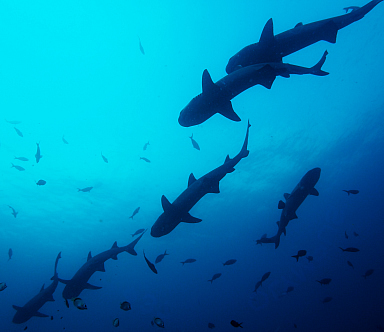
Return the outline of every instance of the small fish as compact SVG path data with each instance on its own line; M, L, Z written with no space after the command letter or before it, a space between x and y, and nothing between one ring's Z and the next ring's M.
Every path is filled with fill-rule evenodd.
M35 183L39 186L41 186L46 184L46 181L41 179L42 180L39 180Z
M29 159L25 157L15 157L13 158L21 161L29 161Z
M348 236L346 230L345 233L345 238L348 239Z
M359 234L354 231L353 233L355 237L359 236Z
M144 256L146 263L147 261L147 264L152 271L153 272L156 274L157 274L157 271L153 263L152 263L147 259L145 255L144 250L143 251Z
M144 229L140 229L135 232L136 233L131 234L132 236L133 237L139 234L140 234L146 230Z
M138 159L143 160L148 163L152 162L148 159L144 157L141 157Z
M37 151L35 155L36 161L37 164L43 156L41 154L40 150L39 143L36 143L37 147Z
M294 328L297 328L297 324L293 323L295 324L293 324Z
M342 9L346 11L346 12L347 14L349 10L352 12L360 8L361 7L355 6L348 6L350 7L346 7Z
M151 323L153 326L156 325L161 328L164 328L164 323L162 319L157 317L155 317L151 322Z
M329 285L329 283L330 283L332 279L328 278L324 278L320 280L315 280L318 282L322 285Z
M243 323L239 323L233 320L231 320L230 324L235 327L237 327L244 328L240 325Z
M23 135L21 131L15 127L14 128L17 134L21 137L23 137Z
M212 329L216 327L215 326L213 323L208 323L208 328Z
M258 244L262 245L262 239L266 238L267 237L267 233L266 233L264 234L263 234L259 240L256 240L256 246Z
M6 289L7 287L6 283L5 282L1 282L0 285L0 291L2 291Z
M122 310L127 311L131 310L131 304L129 302L125 301L120 303L120 307Z
M155 261L155 263L157 263L161 262L166 255L170 255L166 253L166 249L164 253L165 254L162 254L158 255Z
M299 250L297 255L290 256L296 258L296 259L298 263L299 257L302 257L306 255L307 251L305 250Z
M107 163L108 163L108 159L101 153L101 156L104 162Z
M288 293L293 291L294 289L294 287L293 286L289 286L286 291Z
M112 323L114 327L118 327L119 325L119 319L117 318L115 318Z
M53 316L51 316L50 319L53 320Z
M12 214L16 219L16 217L18 213L14 208L8 205L8 207L12 209Z
M16 169L19 171L25 171L25 168L21 167L22 166L14 165L12 162L11 164L12 166L11 165L11 169L12 167Z
M195 149L200 150L200 148L198 144L193 138L193 133L191 137L189 137L191 140L192 144Z
M359 190L341 190L347 193L349 194L347 195L353 194L354 194L354 195L359 193Z
M143 47L141 43L140 36L139 39L139 47L140 51L144 56L145 54L145 52Z
M73 299L72 299L74 306L80 310L86 310L87 308L86 304L85 304L81 298L75 298Z
M27 330L28 327L26 326L23 330L25 330L23 331Z
M308 259L308 263L309 262L313 261L313 256L309 256L305 257Z
M139 212L140 208L141 207L139 207L135 209L132 214L129 218L133 219L134 216Z
M183 262L179 262L183 265L187 263L192 263L196 262L196 259L188 259Z
M323 303L327 303L331 301L332 299L332 297L325 297L322 302Z
M255 288L253 292L256 292L257 294L257 290L262 284L262 282L260 281L258 281L255 286Z
M149 144L150 146L149 140L148 142L144 144L143 148L144 152L147 148Z
M13 252L13 251L10 247L9 249L8 254L9 257L8 261L12 258Z
M366 278L365 279L369 276L373 274L374 270L375 269L369 269L369 271L368 269L362 277Z
M354 268L353 264L349 261L347 261L347 264L354 269Z
M268 272L264 274L261 279L261 284L263 282L270 276L271 272Z
M221 273L218 273L214 274L211 280L207 280L211 282L212 285L212 282L218 278L222 275Z
M352 247L347 247L349 248L344 249L340 247L339 248L344 252L359 252L360 250L356 248Z
M227 260L224 264L223 262L223 266L230 265L232 265L236 263L238 261L235 259L229 259L231 260Z
M22 122L20 121L14 121L10 120L10 121L6 119L5 120L6 122L10 124L17 125L15 124L19 124Z
M79 193L80 191L83 192L90 192L93 187L86 187L82 189L78 188L77 187L78 191Z
M69 144L68 141L64 138L64 134L62 137L63 144L64 143L65 144Z

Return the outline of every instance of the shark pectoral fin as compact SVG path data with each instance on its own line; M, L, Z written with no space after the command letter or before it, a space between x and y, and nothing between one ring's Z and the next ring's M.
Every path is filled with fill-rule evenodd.
M290 197L290 194L288 193L284 193L284 195L283 195L286 200Z
M70 281L71 280L66 280L58 278L58 281L64 284L68 284Z
M88 283L87 282L84 288L86 289L95 290L97 290L103 288L101 287L92 285Z
M202 92L204 93L211 94L216 92L221 89L220 88L220 87L216 85L215 84L212 79L207 69L206 68L203 72L202 79Z
M319 196L319 192L314 188L313 187L310 191L309 195L310 193L310 195Z
M113 256L112 254L111 259L116 260L118 260L117 254L114 255ZM104 271L103 270L103 272L104 272Z
M50 294L50 295L47 299L47 301L54 302L55 301L52 294Z
M182 222L189 223L198 223L202 221L203 220L192 216L188 213L182 218Z
M104 263L100 263L95 269L97 271L101 272L105 272L105 270ZM113 255L111 258L114 259L115 259ZM117 255L115 255L116 259L117 261Z
M322 40L332 43L336 43L336 40L338 29L335 23L331 20L324 24L323 28L322 26L322 30L324 33L323 37L322 35Z
M292 219L298 219L298 217L294 211L291 218Z
M40 317L49 317L49 315L44 314L37 311L37 312L34 313L33 316Z
M188 187L194 183L195 181L196 183L196 179L193 174L193 173L191 173L188 180Z
M91 250L88 254L87 260L88 262L91 258L92 260Z
M286 72L281 72L283 73L279 73L280 76L286 78L290 78L290 74Z
M273 24L273 22L272 18L270 18L265 25L261 34L259 42L262 47L267 47L269 48L274 41Z
M233 121L234 121L238 122L242 120L238 116L233 109L231 101L227 101L229 102L224 103L220 109L219 113L225 117Z
M285 204L281 199L278 204L278 209L284 209L285 205Z
M283 232L286 237L286 228L284 228Z
M269 64L267 64L263 66L259 71L262 77L257 83L268 89L272 89L271 88L277 75L276 70Z
M161 200L161 202L164 212L170 211L172 209L172 205L164 195L162 195Z
M15 305L12 305L12 306L15 310L19 310L23 308Z

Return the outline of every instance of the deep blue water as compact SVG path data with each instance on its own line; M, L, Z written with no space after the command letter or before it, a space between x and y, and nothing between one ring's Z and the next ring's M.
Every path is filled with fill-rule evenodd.
M276 34L291 28L299 22L307 23L343 14L347 5L365 5L363 1L348 3L341 1L298 1L289 3L282 1L229 1L208 3L204 1L78 2L19 1L1 4L0 119L0 184L0 280L9 286L0 293L0 331L83 331L114 331L112 319L119 318L122 331L156 331L150 320L159 316L165 323L164 331L209 331L208 322L215 324L213 331L233 331L230 320L242 323L244 331L377 331L384 327L383 310L384 165L383 152L383 24L384 5L380 4L361 20L339 31L336 44L320 42L284 58L284 62L309 67L315 64L326 49L329 53L323 68L331 74L324 77L304 75L276 79L271 90L256 85L231 101L242 122L233 122L217 114L198 127L184 128L177 123L179 112L201 89L201 74L207 68L215 82L224 76L228 59L245 46L258 41L265 22L272 16ZM168 235L155 239L147 232L136 246L137 256L121 253L116 260L106 261L106 273L96 272L88 282L103 288L80 293L88 309L81 312L71 304L67 309L61 294L65 285L60 283L54 294L55 302L48 302L39 311L54 318L34 317L24 324L12 324L13 305L22 306L38 293L42 285L50 285L56 256L62 252L58 267L59 278L70 279L85 262L89 251L95 255L110 248L115 241L122 247L133 240L131 234L140 228L150 228L162 212L160 199L163 194L172 202L185 189L191 171L198 178L222 164L227 154L232 157L238 153L243 143L248 118L251 124L248 148L251 152L220 183L220 194L207 194L191 211L191 215L204 220L198 224L181 224ZM323 170L316 187L321 195L308 197L297 211L298 219L291 221L276 250L272 244L255 245L263 234L274 235L280 214L277 204L286 192L290 193L304 174L315 166ZM159 274L153 274L144 261L142 250L152 262L166 250L169 255L156 265ZM272 273L257 293L253 292L256 283L266 271ZM314 258L312 262L303 257L297 262L292 256L302 249ZM133 309L125 313L118 307L121 301L130 301ZM36 143L40 143L42 158L38 164L35 160ZM338 247L358 247L358 253L342 252ZM360 194L347 196L343 189L358 189ZM189 138L192 134L202 150L194 149ZM331 284L322 286L315 281L331 277ZM196 263L181 265L186 258L196 258ZM26 169L22 172L10 167L11 162ZM223 274L211 284L208 280L216 273ZM365 279L361 276L370 268L375 272ZM238 260L228 267L221 264L230 259ZM138 206L141 211L132 219L128 218ZM48 182L43 187L35 184L41 178ZM76 188L94 187L88 194ZM13 257L8 261L8 249L13 249ZM29 161L18 161L13 157L26 157ZM325 297L333 297L329 303L321 303ZM18 211L16 219L8 205ZM290 285L295 290L284 295ZM146 54L140 52L139 39ZM148 164L139 157L149 158Z

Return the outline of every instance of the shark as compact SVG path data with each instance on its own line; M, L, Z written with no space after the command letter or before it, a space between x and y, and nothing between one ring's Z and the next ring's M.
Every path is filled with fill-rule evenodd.
M188 186L176 199L173 203L170 203L164 195L161 198L161 203L164 211L158 218L151 228L151 235L154 237L161 237L168 234L176 228L178 224L182 222L187 223L198 223L203 220L190 215L189 212L194 205L203 197L209 193L220 193L219 183L228 173L232 173L235 169L234 167L244 158L248 156L249 152L247 148L248 142L250 124L248 123L244 143L239 153L232 160L228 154L223 164L198 179L191 172L188 182Z
M321 170L320 168L314 168L306 173L299 182L290 194L286 193L284 195L286 202L280 200L278 206L282 211L280 219L277 223L278 227L278 231L273 237L269 238L263 236L257 243L274 243L277 249L280 243L280 238L281 234L286 235L286 228L290 220L297 219L296 211L304 201L308 195L319 196L319 192L314 188L320 178Z
M326 59L328 53L326 50L318 63L312 67L308 68L280 62L274 62L251 65L240 69L232 73L227 75L215 83L213 81L208 70L204 70L202 77L202 93L192 99L184 109L180 113L178 121L181 126L188 127L203 123L215 114L218 113L233 121L239 121L241 120L233 109L231 100L244 91L258 84L263 86L268 89L271 89L273 83L277 76L281 76L287 78L292 74L300 75L309 74L320 76L325 76L329 74L321 69Z
M55 291L59 281L57 270L58 261L61 257L61 251L57 256L55 263L54 271L54 275L51 279L54 281L46 288L44 288L44 283L39 293L36 295L22 307L17 306L13 304L13 308L17 311L13 318L12 322L16 324L21 324L27 322L31 318L35 316L38 317L49 317L49 315L44 314L39 311L42 306L47 302L54 301L53 294Z
M229 74L241 68L259 63L272 62L281 62L283 57L293 53L313 44L320 41L326 41L332 43L336 43L337 34L339 30L361 19L377 5L384 0L373 0L362 7L348 7L352 11L346 14L306 24L299 23L293 28L274 36L272 18L268 20L263 29L259 42L247 46L230 58L226 67L226 72Z
M104 264L108 259L112 259L117 260L117 255L123 252L127 252L132 255L136 256L138 254L134 249L135 246L144 234L144 231L141 235L128 245L122 247L118 247L116 240L111 248L92 257L91 252L88 253L87 261L75 274L70 280L58 279L61 283L65 284L62 294L62 296L65 300L67 307L69 307L68 300L78 297L84 289L88 289L95 290L103 288L101 287L92 285L88 283L89 278L97 271L101 272L105 272Z

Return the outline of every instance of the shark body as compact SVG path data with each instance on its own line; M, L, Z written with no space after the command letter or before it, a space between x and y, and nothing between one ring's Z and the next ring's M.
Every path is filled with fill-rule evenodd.
M210 172L204 175L197 180L192 173L190 174L187 188L177 197L175 201L171 204L163 194L161 201L164 212L159 217L151 228L151 235L154 237L160 237L170 233L180 222L191 223L198 223L203 220L194 217L189 214L190 209L205 195L209 193L219 193L219 182L224 178L226 174L233 172L235 167L240 160L248 156L249 152L247 148L250 124L248 123L245 139L241 150L232 160L228 155L226 158L224 163Z
M59 253L56 259L55 264L54 275L51 279L54 281L45 289L43 285L39 293L35 296L22 307L17 306L13 304L13 308L17 311L13 318L12 322L16 324L20 324L24 323L34 316L39 317L49 317L49 316L38 311L45 303L50 301L54 301L53 294L55 291L58 284L59 280L57 272L57 268L58 262L61 257L61 253Z
M258 239L259 243L275 243L275 248L279 247L280 241L280 237L283 232L286 236L286 228L290 220L298 218L296 212L308 195L312 195L317 196L319 195L318 191L314 188L320 177L321 169L319 168L314 168L306 173L291 193L292 194L285 193L284 195L286 202L280 201L278 206L282 211L280 219L277 223L278 225L278 230L275 236L271 237L272 238L262 237L259 241Z
M332 43L336 43L337 31L361 19L377 5L384 0L372 0L364 6L360 8L355 7L351 12L343 15L306 24L298 23L294 28L276 35L273 32L273 23L272 19L268 20L262 32L259 42L247 46L231 57L226 67L226 72L229 74L241 68L259 63L272 62L281 62L283 57L293 53L317 42L322 40Z
M320 69L325 61L328 52L326 50L319 62L314 66L310 68L302 67L280 62L256 64L242 68L224 77L215 83L213 81L207 70L204 70L202 78L202 93L192 99L186 107L181 112L178 120L180 125L186 127L197 125L202 123L218 112L222 115L233 121L240 121L240 119L233 109L231 100L244 91L258 84L270 89L277 76L288 77L292 74L302 75L309 74L320 76L328 75L328 73Z

